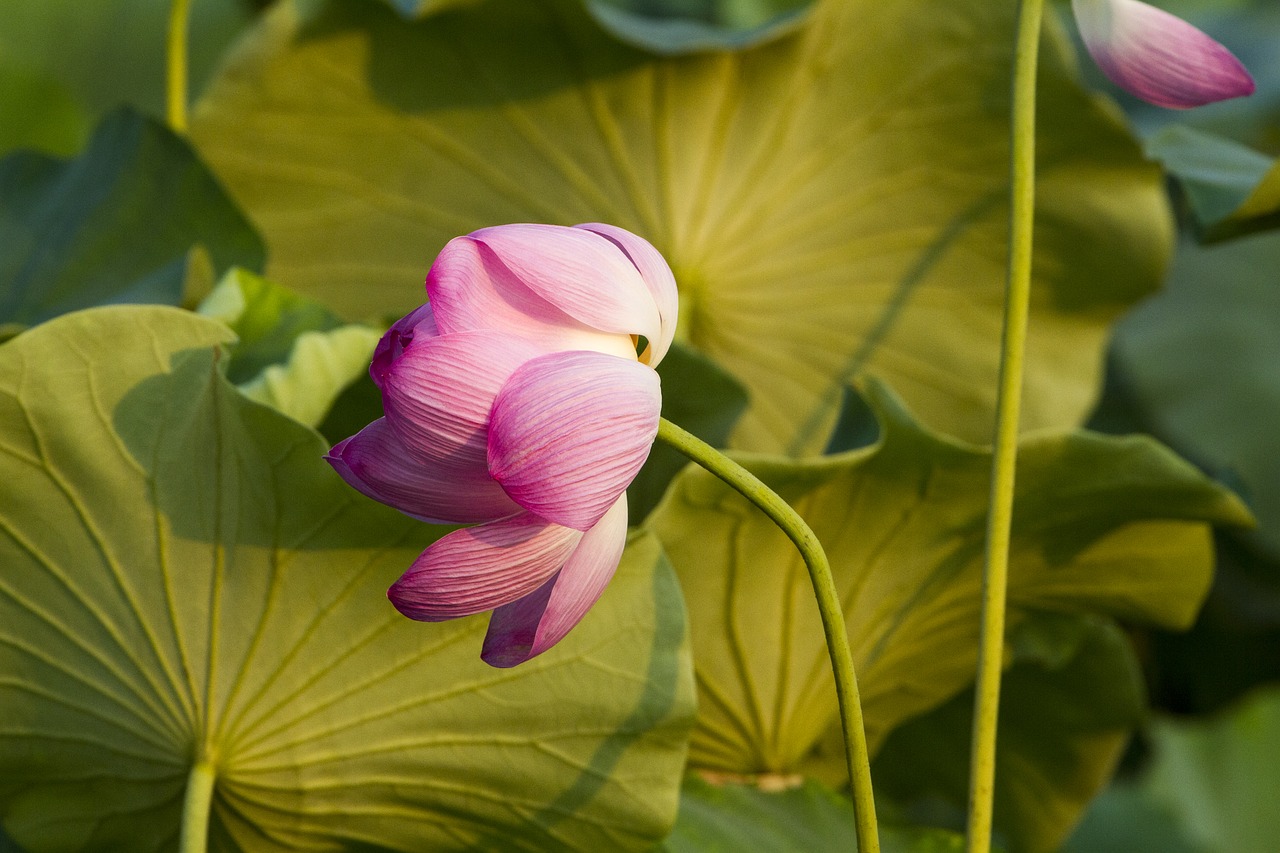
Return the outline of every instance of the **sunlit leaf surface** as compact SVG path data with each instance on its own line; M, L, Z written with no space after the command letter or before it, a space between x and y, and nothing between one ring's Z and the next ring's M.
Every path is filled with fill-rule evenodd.
M239 48L193 117L193 138L267 237L273 278L356 318L406 311L422 300L421 279L435 254L452 236L505 221L612 222L650 238L674 265L682 292L681 337L722 365L748 389L752 405L735 432L737 446L770 452L821 450L849 378L871 371L887 378L930 425L976 440L988 439L993 406L1005 261L1008 83L1014 4L985 1L831 0L818 4L797 34L750 50L665 59L627 47L602 31L575 0L497 0L408 24L382 3L284 1ZM1036 275L1025 426L1074 425L1093 399L1107 321L1157 284L1171 238L1158 170L1143 159L1111 112L1077 87L1061 40L1050 34L1043 56Z
M439 530L410 520L351 491L320 459L325 445L314 432L240 395L219 373L229 332L213 320L164 308L110 308L68 315L37 327L0 348L0 480L22 487L0 490L0 805L6 831L27 850L165 851L175 848L186 776L196 757L212 762L217 774L211 833L214 850L449 850L476 849L581 850L648 849L672 823L693 702L679 590L654 538L635 537L605 597L566 641L514 671L491 669L478 660L485 618L430 625L403 620L386 602L385 589Z
M880 420L881 442L868 448L805 462L753 455L742 460L805 517L827 549L844 604L872 749L895 725L943 702L973 678L990 454L924 430L883 387L873 386L868 399ZM691 749L691 765L733 773L794 772L835 719L834 688L807 573L790 542L756 509L704 471L685 469L647 523L663 542L679 575L688 603L699 689L699 723ZM1212 553L1208 523L1248 524L1249 516L1235 497L1149 438L1113 439L1087 433L1027 437L1020 447L1010 580L1011 624L1016 626L1025 608L1112 613L1127 619L1184 627L1191 621L1210 582Z
M312 427L320 424L340 393L367 371L372 353L382 331L364 325L345 325L320 304L293 294L261 277L240 269L233 269L201 304L198 312L226 323L238 335L227 376L250 398L269 405Z

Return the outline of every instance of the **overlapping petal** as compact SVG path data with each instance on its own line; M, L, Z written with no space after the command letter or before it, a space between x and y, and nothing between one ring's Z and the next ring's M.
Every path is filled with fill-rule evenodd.
M446 333L476 329L500 329L539 343L546 351L588 349L622 356L635 355L631 335L656 334L660 328L657 310L638 271L615 245L596 234L566 227L513 225L479 231L450 241L437 258L428 275L427 288L439 327ZM536 236L548 237L549 270L539 270ZM590 250L591 256L574 260L567 255L572 250ZM505 231L539 228L507 236ZM552 279L553 274L568 276L562 280ZM621 283L610 278L625 275Z
M381 389L383 385L383 377L408 346L416 339L420 342L439 334L430 303L421 306L409 314L395 322L379 341L372 358L370 368L370 375L376 385Z
M383 418L375 421L355 435L340 442L332 448L325 458L346 482L370 498L392 506L407 514L427 522L469 524L487 522L522 512L483 467L451 465L447 462L425 463L416 461Z
M659 315L659 331L657 337L649 337L649 350L640 354L640 362L656 367L668 350L674 338L678 315L678 292L673 273L664 258L648 241L624 229L601 223L586 223L574 227L599 234L614 243L636 267L649 291Z
M455 531L442 538L425 550L408 571L388 590L388 597L402 614L418 621L441 621L491 610L513 602L533 592L563 567L583 537L581 532L548 522L530 513L523 513L509 518Z
M411 344L383 374L383 402L387 420L413 458L421 462L448 462L457 467L469 466L480 469L486 468L486 439L489 417L496 395L516 369L542 352L530 342L496 331L480 330L434 336Z
M635 477L647 457L656 436L661 406L660 384L655 371L635 361L592 352L566 352L542 356L519 367L495 398L489 430L488 461L490 473L516 502L528 510L557 523L584 531L596 524Z
M560 641L583 617L599 598L615 571L626 543L628 514L625 492L594 527L586 532L562 569L535 591L515 602L497 608L491 619L481 655L484 661L495 667L512 667L542 653Z
M1082 39L1098 66L1119 86L1150 103L1169 108L1188 108L1253 93L1254 80L1238 59L1223 46L1184 20L1138 0L1073 0L1073 7Z

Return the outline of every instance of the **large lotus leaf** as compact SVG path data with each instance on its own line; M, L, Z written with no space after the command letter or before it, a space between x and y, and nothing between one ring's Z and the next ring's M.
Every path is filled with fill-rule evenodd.
M1271 853L1280 834L1280 818L1274 806L1280 798L1280 770L1275 759L1280 752L1280 693L1274 686L1256 692L1228 712L1209 719L1165 718L1156 720L1149 731L1152 762L1138 778L1122 781L1100 799L1068 847L1075 853Z
M650 238L672 263L682 290L681 338L717 361L747 387L752 405L734 434L738 447L771 451L820 451L849 378L871 371L888 378L929 424L980 442L990 438L1007 239L1008 97L1014 4L987 0L826 0L793 36L745 51L663 59L617 43L589 19L577 0L498 0L407 24L380 3L278 2L231 59L193 116L192 137L265 234L271 249L269 276L357 318L406 311L423 298L419 283L436 252L453 236L504 221L612 222ZM1075 425L1094 398L1106 325L1121 309L1157 285L1171 240L1159 170L1142 158L1111 110L1075 85L1072 60L1054 28L1043 53L1036 274L1024 424Z
M846 615L872 749L896 724L939 704L973 679L990 464L990 452L951 441L921 427L884 388L871 386L868 401L880 418L881 440L871 447L807 461L747 454L740 459L802 514L827 548ZM834 688L807 572L790 542L752 505L701 469L683 470L646 524L660 536L681 580L689 609L700 698L699 722L691 749L691 765L730 773L793 772L835 718ZM1030 436L1020 446L1009 590L1012 628L1027 608L1099 612L1181 628L1191 621L1211 579L1212 553L1208 522L1247 524L1250 516L1235 497L1152 440L1073 433Z
M1280 162L1239 143L1180 125L1170 125L1146 142L1148 154L1161 161L1180 183L1198 234L1204 242L1216 242L1256 231L1280 227Z
M1115 625L1094 618L1035 614L1021 625L1012 640L1014 663L1004 675L1001 694L995 780L995 826L1012 851L1055 852L1111 775L1133 729L1142 721L1146 710L1142 676L1128 639ZM940 796L962 816L967 802L974 692L968 689L936 709L893 730L879 754L873 771L879 794L930 805Z
M1126 389L1151 430L1191 458L1238 481L1260 519L1257 541L1275 559L1280 559L1280 432L1269 425L1280 423L1280 331L1280 235L1259 235L1213 249L1183 245L1166 289L1126 318L1116 330L1115 355Z
M81 106L97 116L123 103L130 103L154 115L163 115L165 102L166 42L169 13L174 0L0 0L0 54L59 81ZM189 28L189 68L193 92L202 88L225 49L254 16L254 0L191 0Z
M671 835L660 849L660 853L812 853L816 851L853 849L854 815L850 800L811 780L772 790L734 783L713 785L691 776L683 787L678 821ZM959 853L965 848L962 836L943 830L908 828L880 825L881 850L885 853Z
M260 238L186 142L163 126L126 107L104 118L82 155L66 162L34 151L17 151L0 161L0 322L34 324L65 312L106 303L148 302L176 304L182 299L189 254L195 244L204 245L218 270L237 265L258 269L264 261Z
M739 49L778 37L798 27L814 0L584 0L589 11L602 26L624 41L661 54L677 54L708 50Z
M484 617L433 625L405 621L387 603L384 590L439 531L372 502L345 486L319 458L326 447L316 433L240 395L220 374L227 328L197 315L159 307L114 307L68 315L32 329L0 348L0 477L12 486L0 493L0 811L13 839L29 850L174 850L187 774L196 758L211 762L216 772L211 835L214 850L439 850L491 848L558 850L645 849L666 834L674 817L693 700L679 591L658 544L646 535L632 539L617 577L594 610L560 646L514 670L491 669L478 660Z
M227 376L250 398L269 405L312 427L322 422L340 393L365 373L382 331L359 324L345 325L320 304L294 294L257 275L237 268L230 271L199 307L199 312L226 323L237 335Z

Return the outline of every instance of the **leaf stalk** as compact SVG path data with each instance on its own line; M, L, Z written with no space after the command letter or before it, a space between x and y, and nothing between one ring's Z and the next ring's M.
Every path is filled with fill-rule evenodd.
M870 770L870 763L858 686L843 611L827 556L814 532L792 507L758 478L722 453L663 417L659 424L658 437L720 479L764 512L798 548L809 572L821 619L834 675L852 790L859 853L879 853L880 848Z
M991 844L997 729L1003 661L1009 552L1013 512L1017 449L1031 285L1035 191L1035 134L1037 62L1044 0L1021 0L1018 13L1012 84L1009 251L990 494L982 588L981 624L972 736L967 834L968 853L988 853Z

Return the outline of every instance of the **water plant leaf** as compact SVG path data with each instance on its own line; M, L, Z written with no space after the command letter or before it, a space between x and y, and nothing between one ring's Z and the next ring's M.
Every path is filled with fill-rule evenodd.
M656 0L584 0L591 15L606 29L624 42L661 54L678 54L710 50L734 50L762 43L786 34L799 27L814 0Z
M165 54L168 19L173 0L95 0L91 4L78 0L0 0L0 54L57 82L90 117L98 118L126 102L155 117L165 114ZM255 16L255 3L244 0L192 0L190 9L189 72L193 94L203 87L226 48Z
M256 269L263 265L263 245L254 230L186 142L155 121L126 107L103 118L82 155L66 162L35 151L17 151L0 161L0 323L35 324L65 312L102 304L143 302L178 304L182 298L188 258L194 245L203 245L218 270L235 265Z
M1181 125L1169 125L1146 142L1148 154L1161 162L1178 180L1191 211L1193 222L1202 242L1214 243L1262 230L1280 227L1280 162L1239 143Z
M944 702L973 678L990 463L989 451L947 439L922 427L883 386L871 384L866 399L880 419L880 440L870 447L809 461L743 454L741 460L802 514L827 549L844 606L861 689L869 741L873 748L898 724ZM834 687L807 573L791 544L758 510L709 474L691 468L683 470L645 525L661 538L685 589L699 686L699 723L690 747L693 767L738 774L795 772L835 720ZM1177 628L1190 624L1209 585L1212 569L1210 523L1247 524L1251 518L1237 498L1154 441L1140 437L1117 439L1084 432L1030 436L1021 443L1011 560L1010 623L1016 627L1028 609L1103 613Z
M976 441L988 440L993 409L1007 228L1008 90L1014 6L982 0L948 2L946 15L916 0L825 0L793 35L743 51L660 58L619 43L594 24L577 0L499 0L406 24L382 3L279 1L234 53L192 117L192 138L264 233L272 250L268 276L353 318L404 313L421 301L423 273L448 238L505 221L611 222L649 238L673 265L682 293L680 338L716 361L746 387L752 403L734 432L735 445L749 450L820 452L850 378L870 372L887 378L928 424ZM1113 110L1079 87L1066 43L1053 27L1042 54L1036 278L1024 422L1027 427L1076 425L1095 397L1108 321L1158 284L1172 238L1159 168L1144 161Z
M1280 795L1280 774L1274 758L1280 749L1280 691L1273 686L1259 689L1226 712L1205 719L1157 717L1148 730L1152 761L1137 778L1119 781L1098 801L1066 848L1073 853L1261 853L1273 849L1280 825L1272 805Z
M0 154L7 154L15 148L33 148L59 156L68 156L78 151L88 136L90 122L84 110L58 81L45 74L28 68L0 54L0 114L11 118L0 124Z
M356 324L345 324L320 304L295 294L255 274L238 268L231 270L198 308L199 312L226 323L237 335L226 376L249 398L271 406L308 425L316 426L323 421L339 395L367 371L373 350L382 334L380 329Z
M231 332L220 323L175 308L118 306L66 315L25 332L0 348L0 477L21 487L0 491L0 812L6 830L25 850L174 850L186 777L195 759L208 759L217 771L210 842L216 850L455 850L485 848L532 850L647 849L667 834L674 817L692 707L692 688L678 587L655 539L634 536L614 582L574 633L555 649L516 670L493 670L479 660L484 617L432 625L406 621L385 600L385 588L442 529L412 521L348 489L320 458L326 447L316 432L239 394L220 374Z
M814 851L840 849L850 844L855 817L849 799L810 779L797 784L793 779L777 790L765 790L754 786L730 783L713 785L691 775L682 789L680 814L673 832L660 848L661 853L731 853L748 850L758 853L810 853ZM883 853L959 853L964 850L963 836L943 830L910 828L881 825L881 842Z
M1031 614L1011 640L1013 663L1003 677L996 761L994 826L1014 853L1047 853L1058 850L1087 807L1109 779L1133 729L1144 720L1146 709L1142 675L1129 640L1115 624L1097 618L1040 613ZM931 711L893 730L877 757L874 771L879 794L936 809L934 798L942 798L961 817L966 811L974 693L970 688Z
M1280 361L1280 341L1274 318L1280 315L1280 288L1276 287L1275 269L1280 260L1280 235L1265 234L1210 248L1182 245L1165 290L1125 318L1117 327L1114 354L1126 395L1149 430L1204 467L1236 483L1259 517L1259 527L1248 539L1273 561L1280 561L1280 433L1257 425L1280 422L1280 377L1275 368Z

